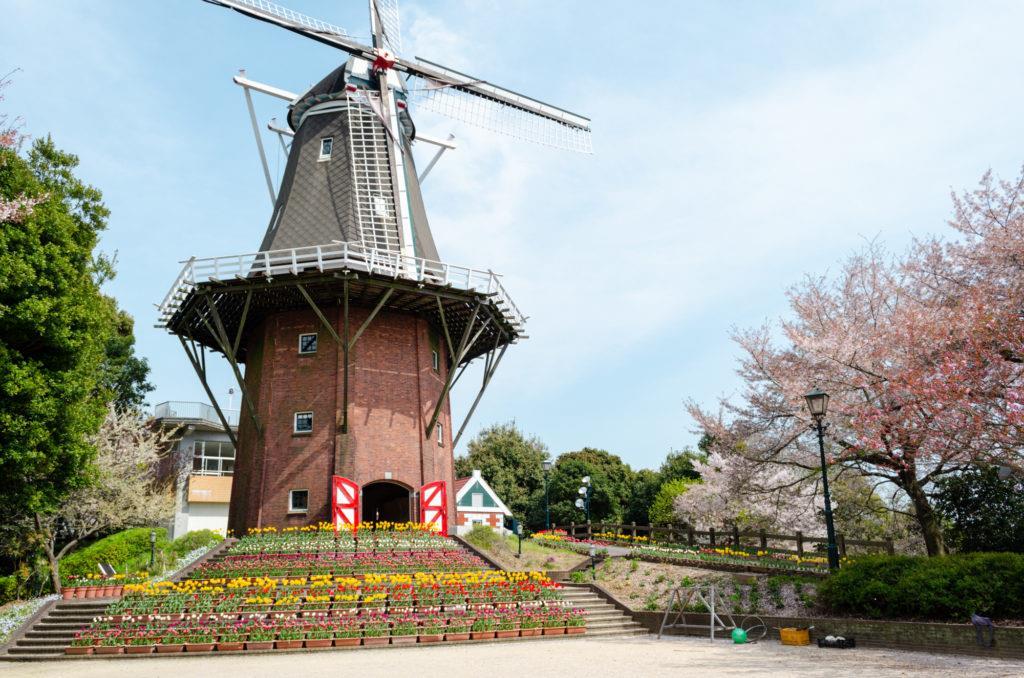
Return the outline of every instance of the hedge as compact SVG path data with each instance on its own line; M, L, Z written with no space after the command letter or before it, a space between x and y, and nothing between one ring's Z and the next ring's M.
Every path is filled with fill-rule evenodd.
M110 535L66 556L61 562L61 574L66 575L79 575L98 574L98 563L110 563L119 573L127 565L150 553L150 533L154 529L145 527L130 529ZM169 546L165 528L155 528L157 537L156 548L161 551Z
M0 576L0 606L18 598L18 583L16 575L12 575L6 576Z
M967 623L972 613L999 619L1024 619L1024 555L1012 553L969 553L930 558L906 556L870 556L857 558L829 577L818 589L819 602L831 612L874 618L901 619L924 619Z

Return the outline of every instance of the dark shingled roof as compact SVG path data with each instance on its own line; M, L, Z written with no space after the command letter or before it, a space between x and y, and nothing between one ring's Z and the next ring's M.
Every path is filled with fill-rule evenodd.
M305 116L296 130L273 213L259 251L277 250L329 244L333 241L361 242L355 192L354 160L347 112L343 109L335 112ZM408 137L403 137L403 151L409 207L413 225L415 255L432 260L440 260L429 226ZM346 66L336 69L301 97L289 117L300 108L304 110L322 101L344 98ZM325 137L333 137L333 150L330 161L320 162L320 140ZM384 123L379 123L382 135Z

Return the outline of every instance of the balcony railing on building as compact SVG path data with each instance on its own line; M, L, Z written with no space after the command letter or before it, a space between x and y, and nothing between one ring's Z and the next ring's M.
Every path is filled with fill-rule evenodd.
M156 405L154 409L154 417L158 419L191 420L208 422L219 427L221 423L216 411L211 405L201 402L179 401L169 401ZM223 413L229 425L237 428L239 420L239 410L224 409Z

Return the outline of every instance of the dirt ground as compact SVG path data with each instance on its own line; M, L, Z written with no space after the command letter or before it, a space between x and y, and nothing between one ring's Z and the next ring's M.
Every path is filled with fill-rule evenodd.
M486 545L474 541L475 545L508 570L526 570L561 571L570 569L587 559L586 557L566 550L552 549L537 545L524 539L522 545L522 556L517 559L518 547L518 538L508 536L505 540L497 539Z
M773 577L762 575L742 575L679 565L646 562L624 558L610 558L597 567L597 581L620 600L635 609L661 610L667 605L673 589L703 583L714 583L722 588L722 596L735 613L751 613L784 616L798 616L808 614L813 606L814 579L807 578Z
M569 678L594 678L598 676L725 676L845 677L886 678L897 676L921 676L936 677L972 675L990 677L1024 676L1024 662L869 649L823 650L816 647L786 647L773 642L736 646L723 640L712 643L706 639L675 637L659 641L651 637L624 638L544 639L448 646L320 651L290 651L257 655L194 656L72 660L31 663L0 662L0 677L37 678L60 676L87 678L218 676L333 678L340 676L416 676L424 678L476 678L483 672L494 678L533 676L555 676Z

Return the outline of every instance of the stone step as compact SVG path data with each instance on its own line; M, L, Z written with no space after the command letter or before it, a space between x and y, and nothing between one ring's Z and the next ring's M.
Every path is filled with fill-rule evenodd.
M21 638L16 643L15 647L57 647L62 648L67 646L71 640L60 638Z

